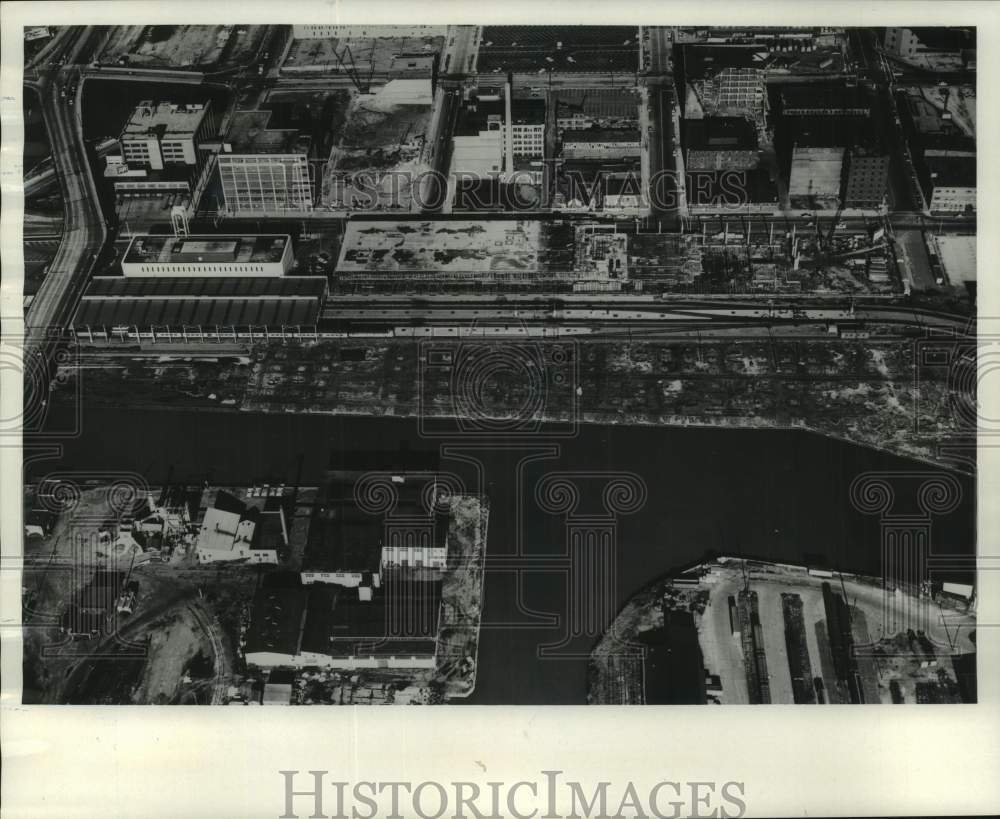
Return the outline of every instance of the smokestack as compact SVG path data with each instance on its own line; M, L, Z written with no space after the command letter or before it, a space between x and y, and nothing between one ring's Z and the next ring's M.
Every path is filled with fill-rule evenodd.
M512 105L511 99L512 89L512 75L509 71L505 85L505 115L504 136L505 158L505 172L508 178L512 178L514 170L513 161L513 138Z

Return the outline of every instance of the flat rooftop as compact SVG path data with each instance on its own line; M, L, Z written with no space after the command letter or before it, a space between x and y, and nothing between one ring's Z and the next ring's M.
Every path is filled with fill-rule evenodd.
M309 572L359 572L376 573L380 567L385 525L382 517L366 513L354 504L348 486L346 498L327 499L312 518L301 570Z
M498 117L502 124L506 118L505 101L501 100L479 100L474 109L465 107L455 131L456 135L474 135L486 130L490 117ZM511 103L511 116L513 124L524 125L544 125L546 116L546 107L543 99L512 98Z
M557 116L565 117L578 112L594 118L638 118L638 96L635 90L630 88L603 89L599 88L556 88L553 93L557 101Z
M758 146L756 129L752 123L741 117L707 117L699 119L682 119L682 131L684 148L692 150L756 150Z
M934 236L938 248L940 261L949 279L954 283L976 282L977 276L977 237L973 235L960 235L944 234Z
M638 142L640 137L637 129L626 128L622 129L608 129L590 128L588 129L567 129L564 133L562 139L564 144L599 142L619 143Z
M232 116L224 142L230 146L232 153L261 154L308 153L308 137L300 137L300 130L292 128L288 129L267 128L272 115L270 110L254 110L252 111L236 111Z
M501 26L483 27L477 66L480 75L510 71L520 73L538 73L541 77L550 71L554 73L613 72L634 72L638 67L638 26L590 26L586 25L540 26Z
M246 652L272 652L291 655L298 654L305 619L307 598L304 590L300 588L283 589L279 588L270 589L262 588L256 593L253 604L250 625L246 633Z
M168 102L142 101L134 109L123 131L123 136L137 136L158 131L162 133L183 134L194 134L206 113L208 104L193 103L189 104L179 104Z
M925 158L925 163L929 173L933 178L934 187L976 187L976 158L960 156L930 156Z
M280 261L291 238L287 235L206 235L202 236L140 235L133 238L123 258L123 263L166 264L231 263L260 263Z
M769 54L767 47L715 45L684 45L683 50L683 60L685 75L688 81L707 78L726 68L735 68L739 69L752 68L765 69Z
M814 83L806 85L788 85L781 88L780 95L783 113L787 115L799 111L840 110L869 112L871 108L871 102L867 93L862 86L849 87L841 84L819 84Z
M441 582L414 581L410 582L391 581L369 601L360 601L356 590L321 584L313 585L308 592L307 612L301 640L301 650L337 657L381 655L433 655L436 646L441 600Z

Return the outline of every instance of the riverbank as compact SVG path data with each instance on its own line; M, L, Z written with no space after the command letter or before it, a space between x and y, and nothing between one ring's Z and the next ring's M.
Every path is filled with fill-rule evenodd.
M696 701L719 704L774 703L906 703L975 701L974 684L969 688L970 665L975 678L975 606L940 594L916 597L899 589L886 594L878 577L808 569L804 566L721 557L652 583L627 602L591 655L589 701L594 704L661 701L677 694L674 678L655 678L650 671L650 651L672 637L664 629L677 614L689 617L699 648L697 668L673 669L674 675L705 675ZM907 621L922 606L927 606L923 628L898 630L891 625Z
M934 363L917 344L867 340L791 341L754 338L697 342L670 340L589 340L583 341L390 343L380 339L254 346L246 358L149 357L89 352L85 370L69 370L56 398L112 407L126 400L132 407L431 419L510 424L594 424L801 429L968 474L975 473L974 448L956 455L956 447L973 442L962 404L974 397L953 394L951 358Z

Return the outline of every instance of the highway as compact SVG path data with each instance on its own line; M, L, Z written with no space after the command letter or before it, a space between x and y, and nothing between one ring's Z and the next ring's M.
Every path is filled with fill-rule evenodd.
M105 223L86 151L79 111L84 87L75 61L94 33L92 28L76 27L67 56L67 65L42 70L36 84L42 103L42 112L62 192L65 216L60 245L46 275L28 309L25 319L26 344L25 356L49 355L50 328L61 330L66 326L91 269L107 238ZM75 88L75 93L63 97L59 94L64 87Z

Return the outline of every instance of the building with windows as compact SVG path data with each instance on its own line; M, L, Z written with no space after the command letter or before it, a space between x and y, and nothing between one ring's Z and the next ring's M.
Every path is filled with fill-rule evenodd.
M143 101L139 104L133 112L119 138L124 162L130 166L160 170L172 165L201 166L202 161L199 156L199 146L215 134L215 123L210 103L182 105L168 102Z
M965 156L927 156L924 161L922 184L930 212L944 212L959 213L976 209L977 192L976 173L976 158Z
M783 87L780 94L782 117L801 116L869 116L871 112L870 100L864 88L859 86L850 87L843 84L818 84L813 83L806 85L788 85Z
M639 131L635 129L603 129L592 128L583 130L566 130L562 135L563 156L567 159L619 159L632 156L639 156L641 145Z
M846 158L846 174L844 190L844 203L846 208L880 208L884 205L888 183L890 157L886 152L874 146L854 146L848 150Z
M224 200L218 206L232 215L260 213L291 214L312 210L314 201L309 162L310 140L296 129L268 128L271 111L237 111L234 115L217 161Z
M761 164L756 131L752 123L741 117L706 117L702 119L683 120L682 125L682 139L685 152L685 171L751 170Z
M442 570L446 567L448 555L448 531L451 519L447 512L439 512L432 517L423 510L419 511L423 514L418 514L411 525L405 526L391 523L386 529L386 536L381 552L381 564L384 569L402 568Z
M469 175L485 178L503 175L509 180L516 172L519 178L529 178L540 182L541 172L534 161L543 158L545 149L545 101L532 98L513 98L509 83L504 89L503 98L491 94L477 97L464 109L454 132L451 170L453 178L457 175Z
M351 25L323 24L294 24L293 29L294 39L366 38L405 38L445 36L447 26L415 25L393 25L373 24Z
M257 236L225 235L137 235L131 241L122 259L121 266L125 277L266 277L283 276L291 269L293 257L291 236L285 235L261 235Z

